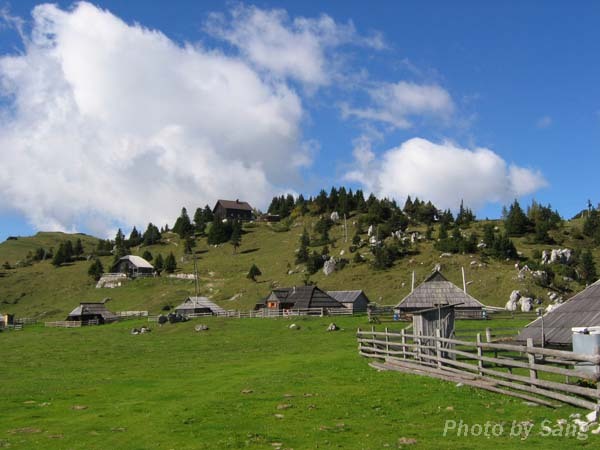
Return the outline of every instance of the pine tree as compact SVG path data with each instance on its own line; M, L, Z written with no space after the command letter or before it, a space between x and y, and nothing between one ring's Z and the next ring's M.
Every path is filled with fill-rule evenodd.
M520 206L516 198L513 203L510 207L507 214L505 221L505 229L506 233L510 236L521 236L531 231L532 226L531 222Z
M142 237L138 231L135 226L134 226L130 234L129 239L129 246L137 246L142 243Z
M582 273L582 279L588 284L595 282L597 279L597 275L595 263L591 252L589 248L581 254L580 268Z
M152 261L153 257L153 256L149 250L145 250L142 256L145 260L150 261Z
M149 223L146 230L143 235L142 240L143 238L143 244L147 246L153 245L159 243L161 238L161 233L157 227L151 223Z
M197 208L194 215L194 224L195 232L197 233L204 234L204 233L206 226L205 216L204 211L202 208Z
M79 238L78 238L75 245L74 249L74 254L75 256L79 256L83 255L84 251L81 239Z
M207 236L207 243L210 245L216 245L227 242L230 240L233 229L232 228L231 222L228 221L225 223L221 220L219 218L215 218L212 223Z
M101 262L98 258L95 258L88 270L88 275L94 279L96 281L98 281L102 276L104 272L104 268Z
M262 273L258 267L254 264L251 266L246 277L249 279L250 279L255 282L256 282L256 277L262 275Z
M157 271L159 272L163 270L164 268L164 260L162 254L158 254L154 262L154 266Z
M232 227L232 231L231 236L229 241L231 245L232 245L234 249L234 253L238 252L237 251L237 248L241 245L242 237L242 225L240 221L234 221Z
M183 207L180 215L178 219L177 219L173 228L173 232L177 233L182 239L189 236L189 235L193 234L194 228L192 225L186 209L187 208Z
M56 267L60 267L63 263L67 262L67 260L65 254L65 247L63 242L59 246L58 250L55 252L52 260L52 264Z
M171 251L165 260L164 264L164 268L167 273L172 273L177 269L177 265L175 257L173 253Z
M310 244L310 240L309 235L305 227L300 238L300 246L298 252L296 256L296 264L299 264L307 262L309 256L309 252L308 247Z

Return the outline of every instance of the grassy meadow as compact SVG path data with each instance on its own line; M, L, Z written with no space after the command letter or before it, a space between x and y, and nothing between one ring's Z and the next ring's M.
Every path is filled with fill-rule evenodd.
M368 361L357 354L355 329L368 326L366 317L339 317L334 320L343 330L326 333L328 318L293 318L301 329L291 330L287 319L240 319L210 318L160 327L153 323L151 334L130 335L130 329L147 323L135 321L77 329L47 329L40 326L26 327L22 332L0 332L2 371L0 386L0 448L23 449L155 449L289 448L298 449L327 448L368 449L395 448L515 448L563 448L574 446L598 448L599 436L587 435L585 440L569 437L541 437L542 421L566 418L577 409L566 406L555 409L528 405L521 400L429 378L392 372L379 372L368 366ZM456 432L443 436L446 420L505 426L503 435L496 437L457 436ZM509 436L512 421L534 423L530 436ZM458 329L506 326L506 321L500 322L458 322ZM200 333L194 332L194 324L205 323L211 329Z

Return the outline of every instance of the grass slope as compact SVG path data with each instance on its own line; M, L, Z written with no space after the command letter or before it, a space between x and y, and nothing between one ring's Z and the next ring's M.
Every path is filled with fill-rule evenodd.
M48 329L30 326L22 332L0 332L3 371L0 386L0 448L23 449L115 449L330 448L364 449L399 448L401 438L417 440L410 448L515 448L564 448L575 445L597 449L598 437L590 435L588 440L540 436L542 421L566 418L575 410L567 406L556 409L529 406L517 399L427 378L372 369L356 352L355 328L367 326L365 317L343 317L336 321L343 331L328 334L325 330L329 318L299 318L300 331L287 329L291 321L279 319L233 319L211 318L201 321L209 325L210 331L197 334L192 330L197 321L154 328L151 334L131 336L128 329L144 324L136 321L78 329ZM475 424L503 424L506 432L498 438L442 436L446 420ZM535 429L528 439L508 435L512 422L532 421ZM474 321L459 326L473 328Z
M87 275L89 262L83 261L57 268L47 261L11 270L0 270L0 311L41 318L62 318L81 301L95 301L111 296L111 310L149 310L156 313L165 305L175 305L194 292L194 283L186 280L175 280L164 277L131 281L116 289L95 289L95 284ZM311 230L315 218L297 218L288 231L278 232L279 224L258 224L245 228L241 247L235 255L231 245L207 246L205 238L197 238L198 262L201 280L201 294L210 297L226 309L249 309L275 286L302 285L304 276L303 267L294 265L295 253L303 227ZM374 271L368 263L358 264L351 263L342 270L327 277L320 272L310 277L323 289L364 289L371 300L381 304L396 304L410 291L411 273L415 272L417 283L421 282L439 262L446 277L462 287L461 267L465 267L469 293L489 305L503 306L512 290L517 289L545 299L547 290L535 285L531 280L518 280L513 261L487 260L482 268L478 266L482 261L479 255L456 255L440 259L440 252L433 249L433 241L419 243L410 255L398 260L390 270ZM87 236L52 233L39 233L35 236L0 243L0 262L8 261L13 265L25 258L28 251L41 247L57 247L61 240L82 238L86 252L91 252L97 240ZM557 243L553 245L532 245L523 238L514 239L518 249L526 256L531 256L534 251L559 247L582 248L590 244L587 240L573 239L573 227L581 228L579 221L571 221L553 234ZM175 234L166 233L162 244L149 247L135 248L131 252L141 255L147 249L155 256L160 252L164 257L170 252L176 254L180 273L193 273L193 262L190 255L184 255L182 242ZM347 259L352 259L348 244L343 240L343 226L335 225L330 234L336 243L329 246L332 256L344 251ZM256 283L246 279L245 275L252 264L257 264L263 274ZM577 283L565 283L574 293L584 287ZM112 257L102 257L105 270L110 270ZM484 221L471 225L481 236ZM348 221L349 239L354 233L353 218ZM365 246L359 251L370 259L370 253ZM594 257L599 258L598 249L594 249ZM424 233L424 227L412 228ZM320 253L321 247L314 247Z

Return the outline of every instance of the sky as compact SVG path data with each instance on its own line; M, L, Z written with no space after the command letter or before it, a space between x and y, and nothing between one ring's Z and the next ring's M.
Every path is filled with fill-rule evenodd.
M221 198L245 200L265 211L273 195L288 193L310 195L341 185L404 202L408 195L431 201L438 207L456 210L462 200L481 217L499 217L501 208L516 199L526 205L533 199L552 206L567 218L600 199L596 175L600 160L600 26L600 2L532 1L481 2L477 1L320 2L120 1L38 3L22 0L12 3L0 3L0 242L8 236L55 230L84 232L101 237L114 236L117 227L145 229L147 223L172 224L184 205L190 211Z

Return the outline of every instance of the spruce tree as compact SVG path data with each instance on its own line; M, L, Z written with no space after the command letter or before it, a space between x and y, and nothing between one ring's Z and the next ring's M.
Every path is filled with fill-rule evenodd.
M256 277L262 275L262 273L258 267L254 264L252 264L246 277L249 279L250 279L255 282L256 282Z
M234 249L234 253L238 252L237 251L237 248L241 245L242 237L242 225L240 221L234 221L232 227L232 231L231 236L229 241L231 245L232 245Z
M79 238L78 238L75 245L74 250L73 248L74 254L75 256L79 256L83 255L84 251L81 239Z
M159 253L156 258L154 262L154 266L156 270L160 272L161 271L164 269L164 260L162 254Z
M145 250L142 256L145 260L150 261L152 261L153 257L153 256L149 250Z
M516 198L508 211L505 221L505 231L510 236L521 236L531 231L532 226L531 222L520 206Z
M597 275L595 263L591 252L589 248L581 254L581 259L580 266L582 274L582 279L588 284L595 282L597 279Z
M307 262L309 256L309 252L308 247L310 244L310 240L309 235L305 227L300 238L300 246L298 252L296 256L296 264L299 264Z
M94 279L96 281L98 281L102 276L104 272L104 268L100 260L101 259L95 258L88 270L88 275Z
M176 258L172 252L171 251L165 260L164 264L164 268L167 273L173 273L177 268Z

